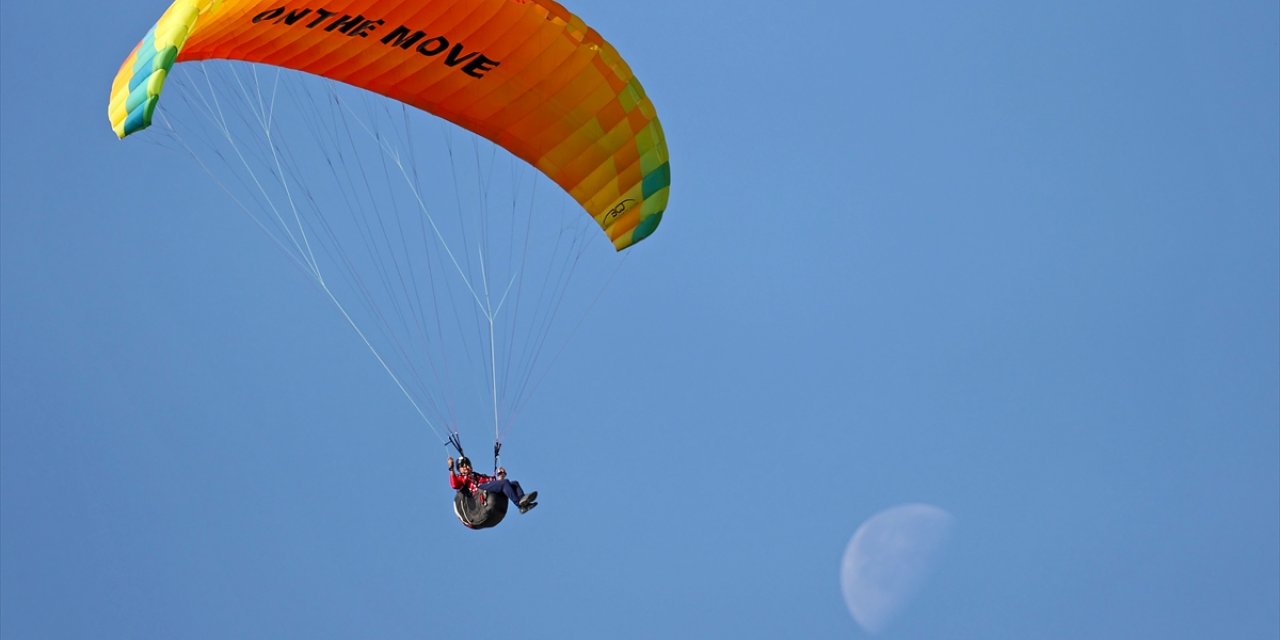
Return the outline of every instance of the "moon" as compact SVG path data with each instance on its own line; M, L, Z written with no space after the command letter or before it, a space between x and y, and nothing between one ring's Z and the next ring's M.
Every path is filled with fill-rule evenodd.
M955 518L943 509L931 505L916 503L892 507L871 517L856 530L845 551L841 571L841 583L845 602L855 620L871 634L880 633L910 602L929 578L948 540Z

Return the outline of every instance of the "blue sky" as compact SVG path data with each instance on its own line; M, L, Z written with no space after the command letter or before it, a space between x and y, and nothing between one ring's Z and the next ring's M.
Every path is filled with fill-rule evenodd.
M511 473L543 494L540 509L486 532L465 531L451 516L442 447L328 302L185 156L112 135L105 116L109 83L123 57L166 6L162 1L115 7L73 2L0 4L0 636L57 638L433 638L462 633L528 638L865 637L842 603L838 567L858 524L893 504L928 502L955 516L954 535L931 583L882 638L1277 638L1280 633L1280 9L1275 2L829 3L654 2L623 6L570 6L626 55L660 112L672 154L672 199L661 230L636 249L540 387L503 449ZM603 393L595 380L625 380L628 393Z

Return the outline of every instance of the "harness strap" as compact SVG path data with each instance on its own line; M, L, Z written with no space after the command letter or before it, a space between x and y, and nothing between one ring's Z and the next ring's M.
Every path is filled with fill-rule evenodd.
M457 452L459 457L466 457L460 441L460 434L453 432L448 437L446 444L452 446ZM493 468L495 477L499 466L500 452L502 445L501 441L495 440L493 449L494 459L494 464Z
M463 457L465 456L460 440L460 435L456 432L452 432L449 436L447 443L448 444L453 446L457 452L459 457Z

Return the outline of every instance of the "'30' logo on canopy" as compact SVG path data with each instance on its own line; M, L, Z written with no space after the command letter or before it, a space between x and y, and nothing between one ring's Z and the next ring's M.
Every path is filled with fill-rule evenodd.
M610 221L615 219L627 211L636 200L628 197L619 203L604 216L604 221Z

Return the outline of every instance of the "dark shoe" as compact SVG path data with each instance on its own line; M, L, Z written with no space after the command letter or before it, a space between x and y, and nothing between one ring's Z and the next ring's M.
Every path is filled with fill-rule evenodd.
M527 494L521 498L518 504L522 508L536 501L538 494L537 490Z
M521 514L526 513L538 505L536 502L532 502L518 508Z

